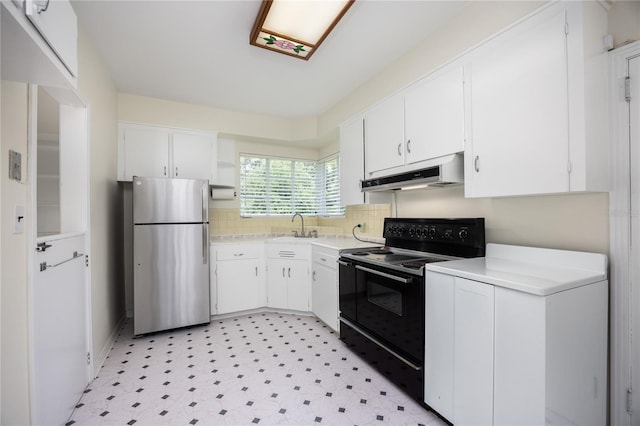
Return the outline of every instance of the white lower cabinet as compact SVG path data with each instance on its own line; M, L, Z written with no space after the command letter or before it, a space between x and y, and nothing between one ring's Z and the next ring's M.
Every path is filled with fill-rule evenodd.
M310 311L310 287L309 276L311 252L310 244L267 244L267 251L267 303L267 307L305 311Z
M212 305L212 314L223 314L259 308L266 305L264 254L264 247L262 243L253 244L235 244L216 247L213 251L216 257L214 271L212 275L212 284L215 284L216 289L212 289Z
M457 425L491 425L493 421L493 369L494 361L493 357L494 301L494 286L459 278L455 278L454 339L454 410L453 423Z
M425 402L444 417L457 425L472 424L488 425L493 423L493 343L494 307L493 286L428 271L427 279L425 354Z
M603 281L543 296L427 270L426 281L425 352L425 403L455 425L499 425L606 424L607 342L607 282Z
M338 330L338 281L337 260L339 256L338 250L322 247L312 246L312 279L311 284L312 298L312 312L327 325L337 332Z

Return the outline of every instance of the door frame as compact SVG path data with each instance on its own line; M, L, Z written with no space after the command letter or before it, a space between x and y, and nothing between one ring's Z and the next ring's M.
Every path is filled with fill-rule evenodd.
M27 305L28 325L30 414L32 423L37 418L36 403L34 399L36 383L34 368L35 364L34 341L34 301L36 260L35 249L37 242L37 147L38 142L37 121L37 111L38 85L34 84L28 84L27 163L28 170L26 215L32 219L26 222L25 230L27 237ZM84 97L75 90L45 87L50 95L62 105L68 105L85 109L86 160L86 210L85 249L86 259L91 259L90 162L90 111L89 104ZM89 358L86 371L87 384L92 380L94 371L93 367L94 359L93 351L91 289L91 262L85 269L85 279L86 289L85 300L86 322L85 326L86 334L86 348Z
M610 203L609 217L610 221L610 309L610 387L609 391L610 423L623 426L631 425L631 414L628 410L628 398L634 395L628 395L628 390L632 388L631 371L633 356L630 341L631 332L629 295L631 290L640 291L640 283L631 283L630 264L632 258L630 253L631 211L631 193L630 178L631 170L629 146L630 141L628 104L625 99L624 90L624 81L628 73L628 60L640 55L640 40L610 52L609 84L610 90L610 191L609 195ZM636 394L640 393L640 389L636 389Z

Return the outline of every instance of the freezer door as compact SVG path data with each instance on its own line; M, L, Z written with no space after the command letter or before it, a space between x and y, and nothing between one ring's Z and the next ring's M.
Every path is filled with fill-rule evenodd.
M133 177L133 218L134 224L174 223L197 223L208 222L208 181L192 179L155 178Z
M168 224L164 225L134 225L134 331L135 335L197 324L210 322L209 241L208 224Z

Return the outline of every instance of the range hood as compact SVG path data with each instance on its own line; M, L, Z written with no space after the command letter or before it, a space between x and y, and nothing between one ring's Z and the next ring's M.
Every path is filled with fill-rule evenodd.
M426 167L391 175L377 177L361 181L361 188L362 192L366 192L396 190L405 190L429 187L442 187L461 184L463 183L464 172L463 155L459 153L439 158L437 162L431 161L432 164Z

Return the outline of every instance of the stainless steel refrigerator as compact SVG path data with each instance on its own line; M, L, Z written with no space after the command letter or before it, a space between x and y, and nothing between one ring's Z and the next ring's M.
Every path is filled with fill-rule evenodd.
M208 180L133 177L134 266L134 331L136 335L209 322L210 316L209 221L208 198Z

